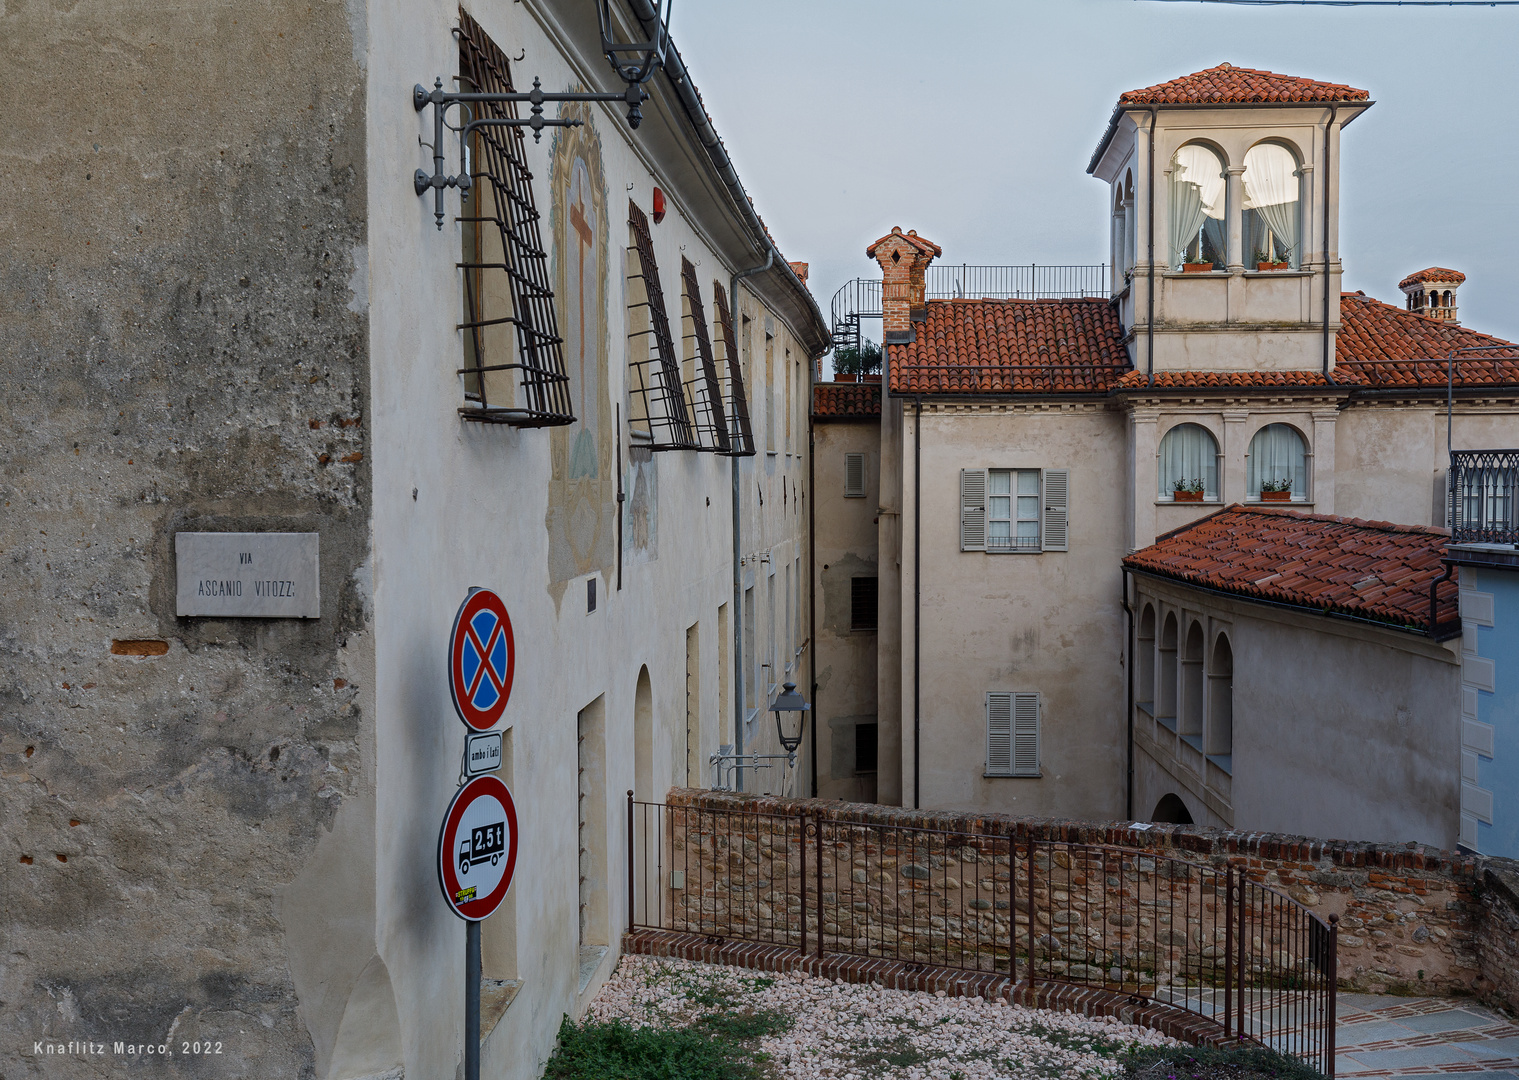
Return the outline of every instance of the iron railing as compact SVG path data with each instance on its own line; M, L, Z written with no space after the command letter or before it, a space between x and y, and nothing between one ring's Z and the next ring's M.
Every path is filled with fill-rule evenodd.
M1519 544L1519 510L1515 507L1519 498L1519 450L1468 450L1451 452L1448 486L1449 501L1447 519L1450 524L1453 543Z
M932 300L967 298L1016 299L1064 299L1108 296L1112 292L1108 264L1066 265L1018 265L998 266L942 263L929 266L925 274L926 298ZM882 280L859 277L839 287L830 301L835 348L858 347L861 343L860 320L882 317Z
M1029 1001L1041 983L1070 984L1173 1006L1214 1021L1223 1038L1269 1046L1333 1076L1337 927L1264 882L1264 872L1195 863L1132 849L1012 835L991 835L832 819L812 809L790 814L639 802L628 799L629 930L653 929L797 949L803 956L835 954L1006 976Z

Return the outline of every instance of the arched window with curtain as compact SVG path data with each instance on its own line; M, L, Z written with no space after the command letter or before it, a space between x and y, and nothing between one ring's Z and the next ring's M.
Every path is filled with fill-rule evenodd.
M1264 426L1253 437L1247 453L1247 498L1256 500L1305 502L1308 498L1306 456L1307 450L1303 437L1295 428L1282 422Z
M1169 183L1169 265L1174 270L1182 270L1185 264L1211 264L1216 271L1225 267L1225 233L1224 218L1226 209L1224 165L1217 153L1202 144L1189 144L1180 148L1171 161Z
M1159 445L1158 498L1176 501L1195 501L1191 494L1198 493L1207 501L1216 501L1219 497L1217 461L1218 453L1217 441L1207 429L1195 423L1182 423L1168 430Z
M1276 143L1262 143L1252 148L1245 156L1243 179L1244 194L1242 224L1247 266L1253 269L1285 263L1294 270L1300 267L1300 184L1298 163L1291 151Z
M1209 695L1207 720L1206 751L1209 761L1232 776L1232 741L1233 737L1232 718L1232 648L1226 634L1220 633L1216 638L1209 667L1208 678Z

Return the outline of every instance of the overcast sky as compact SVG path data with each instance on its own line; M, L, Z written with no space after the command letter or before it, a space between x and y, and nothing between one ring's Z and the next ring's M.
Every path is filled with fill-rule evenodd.
M884 0L676 0L671 31L748 190L788 259L811 262L811 286L826 316L832 293L849 278L876 275L863 247L898 224L942 245L945 261L991 264L1098 263L1108 259L1106 186L1084 171L1120 93L1223 63L1336 82L1369 90L1376 105L1347 128L1343 139L1341 241L1345 288L1400 304L1399 279L1429 265L1450 266L1468 275L1459 297L1462 325L1519 340L1519 228L1516 219L1519 8L1360 8L1258 7L1145 0L958 0L923 4Z

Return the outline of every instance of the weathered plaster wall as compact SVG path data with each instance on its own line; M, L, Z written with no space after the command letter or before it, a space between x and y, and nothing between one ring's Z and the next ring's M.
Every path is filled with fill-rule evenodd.
M288 954L293 879L368 796L367 755L373 713L368 574L369 450L363 18L345 3L85 3L9 3L0 16L0 58L27 106L12 109L0 164L0 389L9 423L0 451L0 763L0 816L7 824L0 884L6 954L0 970L0 1071L9 1076L118 1076L124 1064L115 1055L34 1061L32 1040L82 1038L139 1043L210 1039L223 1045L217 1075L308 1076L323 1063L322 1003L297 995L305 976ZM179 530L310 530L321 533L322 617L313 621L176 619L173 533ZM208 1063L179 1056L157 1062L155 1075L203 1075ZM161 641L157 655L113 654L113 641ZM322 976L332 988L361 976L342 967ZM362 873L322 884L369 888Z
M921 475L922 579L921 699L922 807L1100 817L1122 813L1124 756L1122 720L1124 623L1119 562L1123 552L1124 430L1121 416L1098 408L1053 406L1012 412L924 411ZM959 473L962 468L1069 468L1069 551L1031 554L992 554L960 551ZM1038 691L1042 700L1040 778L985 778L985 695L988 690ZM906 467L902 572L902 663L904 775L911 778L914 471L912 417L908 411L903 442Z
M1136 576L1136 625L1148 604L1156 608L1157 647L1167 614L1176 615L1182 645L1194 623L1203 627L1210 673L1219 634L1226 635L1232 654L1232 776L1218 769L1136 705L1136 770L1134 815L1147 819L1165 794L1180 796L1197 823L1254 831L1344 837L1383 843L1413 841L1449 849L1456 847L1461 784L1455 761L1459 744L1459 658L1453 648L1414 635L1203 594L1178 583ZM1202 694L1204 725L1211 723L1211 693Z
M863 575L881 577L876 555L879 506L880 425L878 419L855 421L815 421L814 459L816 506L816 564L812 569L818 596L817 645L818 693L815 705L819 750L818 797L870 802L876 801L876 776L855 774L855 728L860 723L877 723L877 667L878 631L851 631L851 578ZM854 452L864 453L865 496L845 498L845 454Z

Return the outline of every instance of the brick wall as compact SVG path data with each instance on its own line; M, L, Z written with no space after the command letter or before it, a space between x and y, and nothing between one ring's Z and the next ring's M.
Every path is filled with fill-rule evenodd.
M914 909L928 921L952 898L957 909L985 922L956 928L963 941L1023 935L1028 919L1007 909L1006 886L995 872L1014 862L1020 883L1028 872L1015 843L1026 839L1131 849L1156 859L1176 859L1211 870L1240 869L1256 882L1284 893L1322 917L1340 915L1339 975L1342 988L1378 992L1476 995L1512 1010L1519 1006L1519 864L1409 845L1371 844L1165 825L1139 829L1123 824L907 810L873 805L746 796L677 788L667 798L672 807L753 812L797 817L822 815L835 836L849 823L960 832L1015 841L1005 854L988 852L993 873L963 873L967 863L953 842L918 867L884 850L840 856L829 850L824 861L824 896L810 898L809 935L818 934L818 908L824 910L824 937L886 941ZM1075 866L1079 886L1061 885L1039 859L1034 888L1071 890L1060 902L1079 916L1072 927L1039 926L1039 948L1072 963L1097 962L1099 920L1095 915L1104 890L1133 890L1133 881L1168 876L1139 859L1119 860L1115 873L1092 874L1089 867ZM731 920L758 917L757 874L796 873L795 860L780 859L775 842L719 844L708 825L706 872L719 875L733 908L722 913ZM1189 892L1182 908L1150 911L1158 921L1176 920L1167 939L1199 957L1220 951L1208 943L1220 930L1212 887ZM766 905L762 914L777 945L797 943L801 903L792 895L786 905ZM713 932L696 913L717 914L710 887L705 898L670 893L670 911L691 913L683 929ZM845 889L889 881L892 888L877 887L873 898L846 903ZM943 963L938 957L908 955L895 946L903 959ZM1049 906L1042 895L1037 918ZM915 880L926 868L932 879Z

